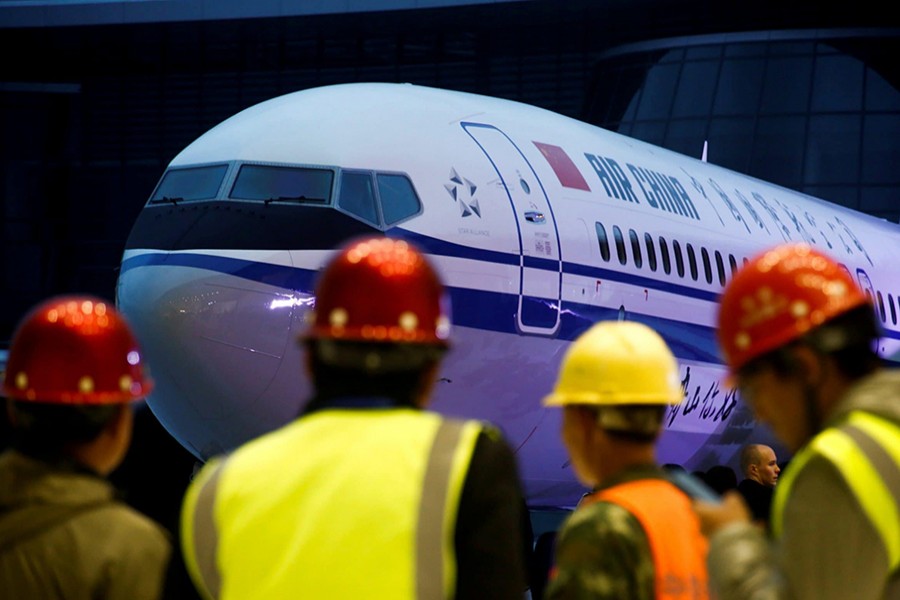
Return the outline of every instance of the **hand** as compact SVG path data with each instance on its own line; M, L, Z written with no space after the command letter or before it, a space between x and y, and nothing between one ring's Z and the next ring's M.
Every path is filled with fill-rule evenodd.
M741 494L733 490L724 494L720 503L714 503L698 500L693 501L693 508L700 521L701 529L705 535L710 536L721 528L731 523L740 522L750 523L751 519L751 514Z

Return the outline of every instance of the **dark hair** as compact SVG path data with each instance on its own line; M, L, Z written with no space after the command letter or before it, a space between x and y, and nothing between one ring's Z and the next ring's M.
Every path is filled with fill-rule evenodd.
M439 360L442 353L431 347L404 345L356 344L352 343L340 344L337 350L343 359L335 361L321 352L320 342L312 341L307 346L310 356L310 363L315 386L315 396L307 407L306 412L314 410L329 399L344 397L378 397L390 399L398 406L414 406L424 383L422 379L424 372ZM356 359L364 355L368 357L376 354L382 362L390 367L385 369L368 369L356 365Z
M707 470L704 478L707 484L715 491L720 494L737 487L737 476L734 470L730 467L726 465L714 465Z
M838 368L846 377L852 380L858 379L878 369L883 362L877 353L877 341L881 333L874 311L870 305L864 305L845 313L811 331L809 335L812 343L834 358ZM832 344L836 346L832 349L828 348Z
M121 408L120 404L98 405L62 405L27 401L9 401L13 418L11 446L29 456L52 461L64 458L70 445L93 441L116 416Z
M331 339L311 339L306 342L307 351L321 363L355 372L364 372L372 374L391 372L418 372L439 361L446 351L445 347L433 344L426 344L348 341Z
M663 420L669 406L647 405L634 404L632 405L608 405L589 407L595 415L597 423L611 436L621 440L639 443L653 443L661 433Z
M876 370L882 363L876 351L875 343L880 334L879 327L871 306L867 304L847 311L811 330L800 338L753 359L741 368L739 372L740 377L751 375L767 367L773 369L777 375L783 377L796 373L796 360L790 349L800 345L809 346L818 352L832 357L839 371L850 380L856 380Z

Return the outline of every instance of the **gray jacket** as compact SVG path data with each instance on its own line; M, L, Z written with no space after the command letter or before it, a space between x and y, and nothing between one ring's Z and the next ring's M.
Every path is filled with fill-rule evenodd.
M708 558L711 580L721 600L749 599L834 600L876 600L900 598L900 577L895 573L892 581L886 581L888 558L879 534L864 513L854 495L834 466L819 456L808 461L798 474L784 506L783 533L775 545L770 544L760 529L748 524L735 524L724 528L712 536ZM862 410L900 424L900 371L883 370L864 379L852 387L830 417L826 426L833 426L853 411Z
M0 454L0 598L39 600L47 599L86 600L106 599L153 600L160 597L171 552L171 543L166 532L157 524L114 498L114 488L104 479L86 472L57 468L10 450Z

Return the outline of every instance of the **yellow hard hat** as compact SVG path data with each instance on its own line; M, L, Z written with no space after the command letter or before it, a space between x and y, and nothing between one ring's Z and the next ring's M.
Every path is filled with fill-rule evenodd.
M648 326L636 322L622 321L608 321L595 324L572 343L564 356L554 391L544 398L544 406L587 405L672 405L681 403L683 396L676 360L661 336Z

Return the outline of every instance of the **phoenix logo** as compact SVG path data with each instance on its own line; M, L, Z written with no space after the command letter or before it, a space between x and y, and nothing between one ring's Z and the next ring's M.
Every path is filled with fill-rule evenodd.
M454 168L450 169L449 182L443 185L453 200L458 203L461 217L471 217L473 214L481 219L481 211L479 201L475 196L477 187L474 183L458 174Z

